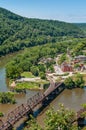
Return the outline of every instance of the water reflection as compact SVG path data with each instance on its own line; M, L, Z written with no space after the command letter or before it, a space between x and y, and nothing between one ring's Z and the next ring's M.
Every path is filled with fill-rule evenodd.
M86 103L86 89L85 89L75 88L77 89L69 90L65 90L60 94L62 95L60 95L51 103L53 106L54 107L57 109L58 107L58 103L62 103L67 107L71 108L77 111L78 110L81 108L81 104Z
M52 101L48 107L37 117L37 120L40 125L44 126L44 122L43 119L45 119L46 113L47 110L52 107L55 109L53 110L58 110L59 106L59 103L63 103L65 107L69 108L75 111L77 111L81 108L83 107L81 105L85 103L86 103L86 87L85 89L75 88L77 89L69 90L65 89L56 99Z
M5 68L0 68L0 92L3 92L8 90L6 82L6 77Z

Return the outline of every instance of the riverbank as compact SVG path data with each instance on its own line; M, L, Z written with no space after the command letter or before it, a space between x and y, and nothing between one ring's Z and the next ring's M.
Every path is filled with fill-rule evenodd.
M4 56L0 57L0 68L4 67L7 63L8 62L11 60L13 59L11 58L14 58L17 54L22 53L22 49L21 51L16 52L9 54L8 54Z

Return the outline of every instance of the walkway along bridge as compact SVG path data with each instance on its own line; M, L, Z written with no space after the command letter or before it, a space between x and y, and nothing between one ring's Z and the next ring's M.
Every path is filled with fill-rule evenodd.
M35 107L37 107L38 104L41 104L43 108L44 107L47 106L59 93L60 95L60 91L61 93L64 89L65 88L63 83L61 82L57 83L51 82L49 88L43 93L38 93L32 97L28 99L26 103L22 104L9 113L8 114L6 118L6 121L4 121L0 120L0 130L12 130L12 129L14 125L15 124L22 118L27 115L28 115L29 118L30 114L33 114L33 111Z

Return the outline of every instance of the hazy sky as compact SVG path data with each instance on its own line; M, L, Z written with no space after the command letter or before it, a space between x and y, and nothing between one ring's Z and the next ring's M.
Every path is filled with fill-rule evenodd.
M33 18L49 19L53 19L62 21L71 22L86 22L86 0L0 0L0 7L6 8L7 9L15 13L26 17Z

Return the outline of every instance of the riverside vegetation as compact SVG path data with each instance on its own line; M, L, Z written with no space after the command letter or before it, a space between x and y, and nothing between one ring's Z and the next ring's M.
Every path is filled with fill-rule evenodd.
M85 36L86 36L82 29L82 28L77 27L76 25L63 22L50 20L30 19L22 17L12 13L11 12L4 9L0 8L0 22L1 20L0 29L1 33L0 34L0 54L1 56L9 53L18 51L22 49L23 49L23 53L19 54L10 61L6 66L6 74L8 79L14 80L24 75L22 75L22 74L31 72L33 76L38 76L42 78L40 79L46 80L46 76L45 73L47 70L54 73L53 64L55 64L54 57L55 57L59 54L64 53L66 53L67 48L69 48L73 57L77 55L81 55L82 54L86 55L86 53L82 50L85 50L86 48L86 40ZM48 58L52 58L52 60L50 61L46 61L44 64L42 61L43 58L47 59ZM27 82L24 84L23 85L23 89L25 85L28 88ZM39 84L34 82L35 86L39 86ZM19 88L21 87L22 84L18 84ZM29 87L30 86L34 85L30 83L30 84ZM65 56L64 58L61 60L64 60ZM4 28L3 26L4 23Z
M1 93L0 91L0 103L4 104L9 103L13 104L16 103L14 96L15 95L11 92L3 92Z
M46 112L46 114L44 122L44 126L41 126L37 123L36 118L35 120L32 116L31 119L32 120L27 122L27 127L23 130L29 130L27 129L32 130L86 130L86 127L82 128L78 126L76 122L74 123L73 123L75 119L76 121L76 114L77 116L76 112L73 111L67 108L65 108L63 104L60 104L58 110L56 111L52 108ZM81 117L86 117L86 113L81 114L84 115ZM86 104L83 105L86 106Z
M7 63L6 68L6 73L7 77L11 80L15 80L23 76L22 74L26 73L31 72L33 76L40 76L42 80L46 80L46 77L45 72L47 71L54 72L53 65L54 64L55 64L54 58L58 55L64 53L66 53L67 48L69 48L72 56L73 57L77 55L86 55L86 35L85 26L84 24L84 29L82 25L71 24L69 23L52 20L29 19L17 15L5 9L1 8L0 9L0 56L4 56L7 54L13 53L22 50L23 53L21 53L14 57L11 61ZM78 126L73 126L71 123L72 119L75 118L75 113L69 110L64 108L64 106L60 106L60 110L56 112L53 110L48 111L46 121L46 130L51 130L58 129L58 127L63 130L78 130L80 129L76 127ZM0 93L0 102L3 103L15 103L14 99L13 94L7 93ZM67 87L69 87L69 83L71 88L73 85L78 86L78 85L82 87L83 83L83 78L80 76L75 79L75 81L72 79L66 79L65 83ZM36 130L43 130L33 119L30 130L38 129ZM43 58L47 59L49 58L53 59L50 61L42 62ZM81 80L76 80L76 79L80 79ZM29 129L25 128L25 130Z
M45 79L45 71L46 69L52 71L53 71L53 66L52 68L53 63L46 62L48 63L44 64L39 64L41 58L46 58L50 57L53 58L58 54L60 54L67 51L65 50L69 47L70 50L72 55L73 56L81 54L83 54L83 51L81 51L86 49L86 38L85 40L86 35L82 29L83 28L81 28L75 24L71 24L69 23L52 20L48 20L32 19L25 18L15 14L5 9L1 8L0 9L0 23L1 21L0 28L0 56L11 53L21 50L23 50L23 54L20 54L16 57L9 63L8 63L6 67L7 77L13 79L17 78L22 75L20 74L25 71L31 71L32 74L36 76L40 76ZM29 49L25 49L28 48L29 46Z
M49 43L45 45L37 46L26 49L25 48L22 54L19 54L15 57L9 62L8 63L6 66L6 73L8 78L11 79L15 80L16 79L22 76L22 73L28 72L27 73L31 72L33 76L38 76L42 78L42 79L46 79L46 77L45 73L47 70L51 72L54 72L53 65L55 64L55 60L54 59L58 54L63 53L65 52L66 54L67 47L70 47L72 57L73 56L80 54L84 54L86 53L82 51L85 49L85 39L77 38L79 39L74 38L76 39L73 38L70 43L70 41L67 41L59 42L52 44L54 43ZM64 57L63 57L60 62L62 62L64 59ZM52 59L49 61L45 59L47 59L50 58ZM46 62L43 62L43 58L44 58Z
M83 75L79 74L74 75L76 76L66 78L64 82L66 88L70 89L75 88L77 87L82 88L85 86L85 81L83 77Z

